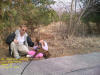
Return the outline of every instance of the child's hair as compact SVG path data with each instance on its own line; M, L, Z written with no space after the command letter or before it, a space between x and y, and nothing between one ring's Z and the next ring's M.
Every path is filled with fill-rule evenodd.
M39 41L41 40L41 37L40 36L36 36L35 43L36 41L38 45L42 45L41 44Z
M40 40L40 39L39 35L38 37L37 35L35 40L38 44Z

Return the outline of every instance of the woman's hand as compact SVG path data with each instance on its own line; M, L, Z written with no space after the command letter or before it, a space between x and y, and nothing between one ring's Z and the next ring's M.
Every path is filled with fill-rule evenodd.
M14 39L14 43L17 44L18 44L18 40Z

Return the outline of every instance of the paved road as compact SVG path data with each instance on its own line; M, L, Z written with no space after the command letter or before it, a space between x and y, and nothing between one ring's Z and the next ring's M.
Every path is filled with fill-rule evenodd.
M55 58L51 58L42 60L35 61L37 60L32 61L30 64L25 70L23 74L24 75L100 75L100 53L93 53L89 54L80 55L68 56ZM28 62L25 62L21 63L17 63L6 65L1 65L0 68L0 75L21 75L21 72L25 66L25 64L26 66ZM4 67L6 66L6 67L11 65L14 66L8 69ZM17 66L19 68L13 68Z

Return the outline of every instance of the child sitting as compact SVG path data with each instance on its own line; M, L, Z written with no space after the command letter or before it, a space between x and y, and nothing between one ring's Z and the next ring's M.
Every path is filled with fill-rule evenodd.
M27 57L31 57L40 58L45 57L43 58L48 58L50 55L48 51L48 46L46 41L42 40L41 41L39 37L37 37L35 41L35 47L34 45L33 50L29 51Z

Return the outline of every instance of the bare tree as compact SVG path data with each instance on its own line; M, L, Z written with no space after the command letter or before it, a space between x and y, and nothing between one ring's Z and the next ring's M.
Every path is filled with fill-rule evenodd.
M88 0L87 3L87 4L83 9L78 18L75 24L75 26L72 34L71 37L75 34L77 34L77 31L81 21L80 20L83 15L88 7L89 7L90 3L91 0Z

